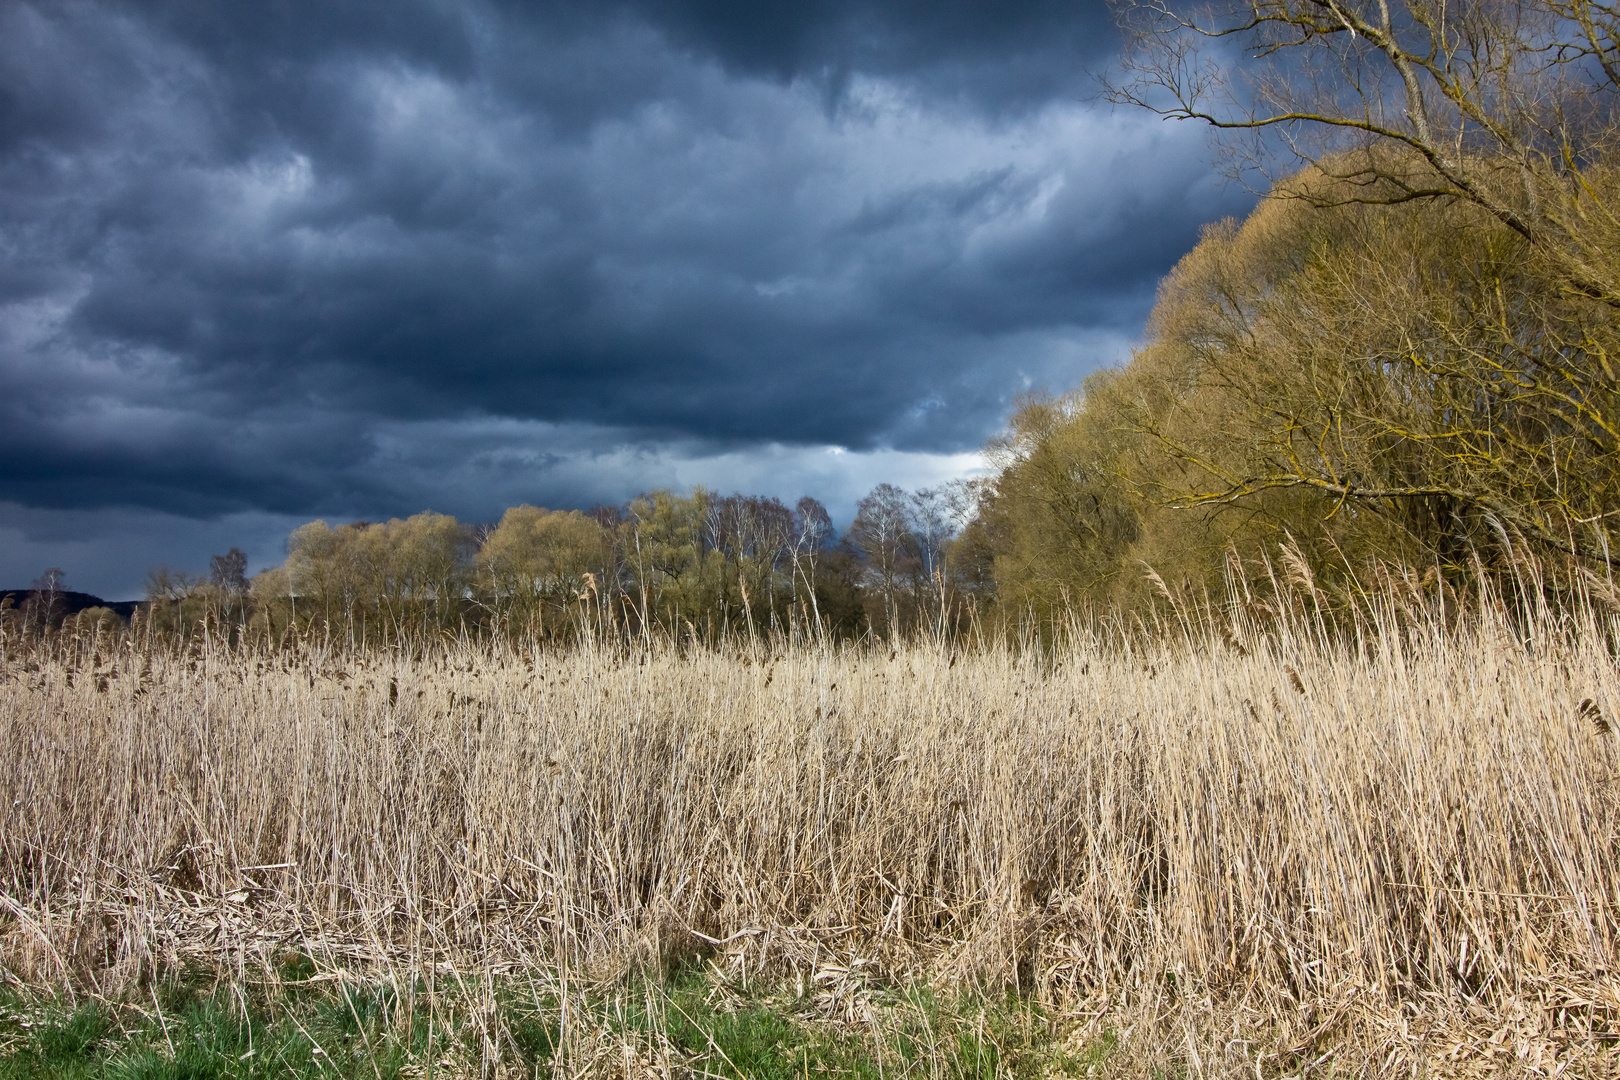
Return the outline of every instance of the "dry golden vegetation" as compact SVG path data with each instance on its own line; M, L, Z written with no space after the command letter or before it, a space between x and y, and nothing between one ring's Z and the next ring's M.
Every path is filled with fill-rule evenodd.
M921 642L877 650L754 641L706 650L662 642L549 650L461 642L408 651L170 645L100 630L7 646L0 675L1 962L9 981L137 1001L153 978L178 969L272 983L293 951L330 979L390 983L413 1009L457 1009L481 1028L482 1068L512 1059L493 999L516 980L557 1003L564 1050L555 1067L577 1073L681 1075L654 1036L612 1045L569 996L702 961L718 989L775 981L812 1023L879 1026L917 986L946 996L1012 989L1038 1005L1059 1046L1114 1045L1090 1070L1171 1075L1620 1074L1620 891L1615 616L1599 582L1551 607L1508 604L1487 587L1385 582L1351 625L1329 635L1301 586L1281 613L1252 596L1169 616L1153 631L1074 621L1057 641Z

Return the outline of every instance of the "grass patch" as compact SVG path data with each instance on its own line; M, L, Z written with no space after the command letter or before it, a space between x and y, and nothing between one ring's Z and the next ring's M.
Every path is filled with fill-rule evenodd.
M388 986L333 982L287 982L272 990L195 981L165 983L144 1003L90 1002L75 1006L10 990L0 995L0 1080L187 1080L364 1077L386 1080L479 1075L481 1063L496 1057L507 1076L592 1075L631 1058L674 1075L770 1080L820 1076L864 1078L909 1074L977 1080L1014 1076L1092 1075L1107 1057L1106 1049L1077 1057L1062 1054L1037 1008L1015 997L944 1002L927 989L904 987L874 995L869 1017L855 1023L817 1018L810 1002L781 986L754 986L748 996L702 972L688 971L661 981L633 982L571 997L566 1039L562 1001L513 979L496 986L493 1011L485 1012L441 993L435 1007L419 996L414 1007Z
M9 993L0 998L0 1080L117 1078L121 1080L198 1080L220 1078L369 1076L394 1080L413 1059L428 1057L425 1023L399 1030L376 993L325 989L251 998L240 988L207 989L197 984L173 983L154 990L148 1003L87 1003L74 1008L46 999Z

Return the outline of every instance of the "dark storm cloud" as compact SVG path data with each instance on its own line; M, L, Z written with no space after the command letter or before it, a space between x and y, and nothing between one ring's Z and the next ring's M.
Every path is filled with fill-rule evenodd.
M25 507L133 506L178 515L454 512L489 517L509 500L591 503L662 482L741 487L703 461L746 475L749 456L827 489L869 479L863 466L825 463L826 447L951 457L979 446L1023 388L1070 385L1097 364L1119 359L1145 313L1156 278L1194 241L1198 224L1245 203L1210 183L1199 134L1086 106L1082 70L1111 48L1104 9L1046 3L712 3L630 0L615 5L402 3L13 3L0 12L0 499Z
M934 92L951 93L986 106L1006 107L1084 91L1086 67L1105 58L1114 41L1106 5L1040 0L994 4L967 0L903 0L878 4L867 0L822 0L754 4L739 0L644 0L633 8L699 50L712 51L731 69L786 80L807 75L824 78L835 92L852 71L914 77Z

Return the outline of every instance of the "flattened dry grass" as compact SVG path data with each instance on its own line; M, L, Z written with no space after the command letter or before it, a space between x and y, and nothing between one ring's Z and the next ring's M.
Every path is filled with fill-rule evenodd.
M1614 965L1620 898L1615 620L1589 597L1556 610L1510 611L1487 592L1462 621L1389 589L1352 633L1331 637L1307 616L1188 618L1145 636L1073 625L1060 645L910 643L891 650L757 642L714 651L650 643L544 652L497 644L447 644L417 653L162 647L106 636L7 648L0 671L0 959L10 980L67 994L125 998L174 969L273 984L290 949L308 955L323 979L369 979L395 988L402 1025L451 1001L483 1029L475 1056L487 1067L514 1060L495 1001L513 979L542 980L563 1048L606 1037L586 1006L632 976L703 962L717 987L786 986L806 1021L852 1030L889 1023L909 989L1015 994L1041 1008L1050 1036L1093 1072L1209 1075L1620 1074L1620 977ZM579 1054L577 1071L624 1071L623 1056ZM1119 1045L1104 1061L1085 1051L1107 1037Z

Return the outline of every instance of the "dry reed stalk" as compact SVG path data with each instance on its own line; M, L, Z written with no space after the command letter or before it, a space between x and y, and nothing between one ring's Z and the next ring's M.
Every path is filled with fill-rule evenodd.
M119 990L160 969L188 964L269 972L276 954L302 948L328 971L380 974L412 989L426 975L492 1016L495 979L539 976L566 999L572 984L703 952L730 975L797 978L826 1019L872 1021L871 985L926 979L946 986L1018 984L1085 1034L1110 1025L1203 1071L1275 1071L1331 1061L1341 1070L1615 1074L1620 988L1614 962L1620 903L1615 731L1592 718L1617 716L1616 624L1591 606L1515 619L1493 602L1461 629L1440 627L1391 591L1350 644L1329 640L1310 619L1183 621L1182 633L1147 642L1075 624L1061 649L999 644L965 652L926 642L877 651L752 643L710 652L653 644L553 652L461 643L412 658L396 652L169 650L108 637L6 650L0 676L0 870L5 876L0 961L20 979ZM581 1061L607 1053L605 1036L564 1027Z

